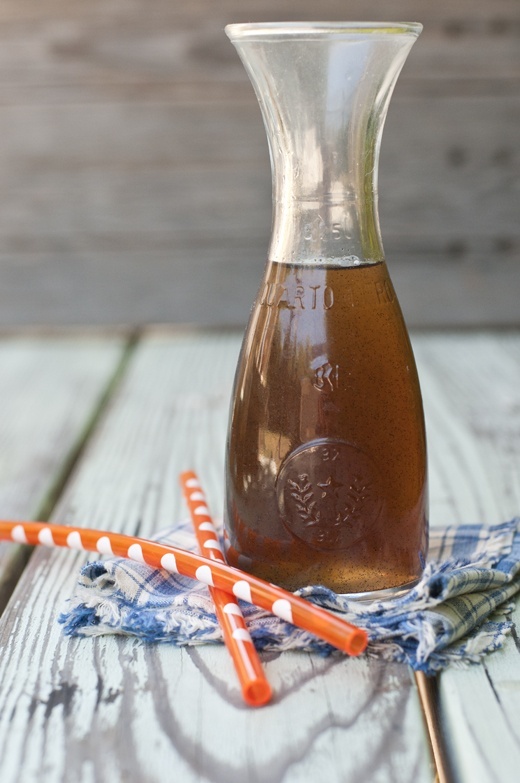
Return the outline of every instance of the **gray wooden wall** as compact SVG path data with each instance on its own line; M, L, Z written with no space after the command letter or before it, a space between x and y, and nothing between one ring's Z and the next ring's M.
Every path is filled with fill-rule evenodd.
M520 2L516 0L357 1L189 0L2 0L0 23L0 326L23 324L121 324L151 322L244 323L262 273L270 228L270 177L267 148L259 110L244 71L222 28L230 21L316 19L418 20L426 26L398 82L384 133L380 172L382 230L391 271L409 322L414 325L519 324L519 252Z

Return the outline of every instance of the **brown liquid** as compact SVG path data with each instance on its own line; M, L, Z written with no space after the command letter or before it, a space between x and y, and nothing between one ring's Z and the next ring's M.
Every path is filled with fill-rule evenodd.
M228 438L225 521L230 547L227 555L231 563L290 590L310 584L323 584L340 593L362 592L397 587L417 581L423 569L427 545L426 447L420 390L410 342L385 263L346 268L269 263L250 321L237 370Z

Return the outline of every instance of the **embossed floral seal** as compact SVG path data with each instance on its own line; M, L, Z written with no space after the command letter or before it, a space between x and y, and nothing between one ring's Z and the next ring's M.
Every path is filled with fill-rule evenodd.
M345 441L333 439L321 439L306 444L295 451L285 460L277 480L277 490L278 502L283 522L291 533L314 548L322 550L345 549L363 537L376 523L381 513L383 502L377 492L381 485L377 469L372 459L356 446Z

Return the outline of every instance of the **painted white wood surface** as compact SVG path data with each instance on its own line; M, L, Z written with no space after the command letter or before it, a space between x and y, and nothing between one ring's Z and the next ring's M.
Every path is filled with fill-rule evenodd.
M186 782L308 783L324 778L331 783L357 781L428 783L433 780L415 690L405 667L345 658L323 661L302 653L265 657L266 667L276 695L272 704L260 710L245 709L226 650L220 646L181 650L165 645L145 645L129 638L65 639L55 619L73 589L83 553L36 551L0 623L0 778L2 782L55 783L66 781L161 781L168 777ZM99 526L147 535L184 514L177 473L191 466L199 472L216 515L222 506L223 452L230 386L239 346L236 336L180 336L151 337L140 346L123 384L119 388L59 506L55 519L64 523Z
M520 515L520 339L518 334L497 333L493 335L483 333L435 336L422 335L415 342L417 360L420 367L428 427L433 524L484 522L494 524ZM482 665L463 671L448 670L440 679L440 708L450 741L453 769L459 780L486 783L517 780L520 767L520 647L516 631L507 641L503 649L486 658ZM514 612L516 628L520 628L520 606Z
M405 667L348 659L324 661L296 653L266 657L266 667L276 694L273 704L255 712L243 706L226 650L219 646L180 651L166 645L147 646L128 638L64 639L55 620L73 586L84 554L38 550L33 557L0 623L0 781L160 781L167 776L184 781L287 783L369 781L432 781L416 694ZM222 505L222 462L229 391L239 343L234 335L186 335L149 337L141 346L58 507L55 519L64 523L102 526L146 535L184 514L176 477L183 468L195 467L204 482L215 514ZM506 333L445 335L416 334L414 344L423 386L429 439L433 524L482 521L494 524L519 512L520 335ZM520 670L516 637L510 639L504 651L493 654L480 666L441 675L441 711L449 732L452 761L460 783L515 780L519 764L519 710Z
M123 347L123 339L91 338L68 339L28 336L0 339L0 514L4 518L39 518L48 506L70 460L79 446L97 407L121 358ZM0 607L4 605L9 592L26 555L20 547L0 543Z

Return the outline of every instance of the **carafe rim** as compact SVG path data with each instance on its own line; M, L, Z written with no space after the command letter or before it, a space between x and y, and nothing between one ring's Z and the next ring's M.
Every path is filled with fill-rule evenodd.
M262 39L294 38L303 39L326 38L327 36L340 37L352 37L362 35L379 36L409 36L418 37L423 29L422 23L416 22L375 22L353 21L343 22L335 21L294 22L276 22L242 23L228 24L225 28L225 32L232 41Z

